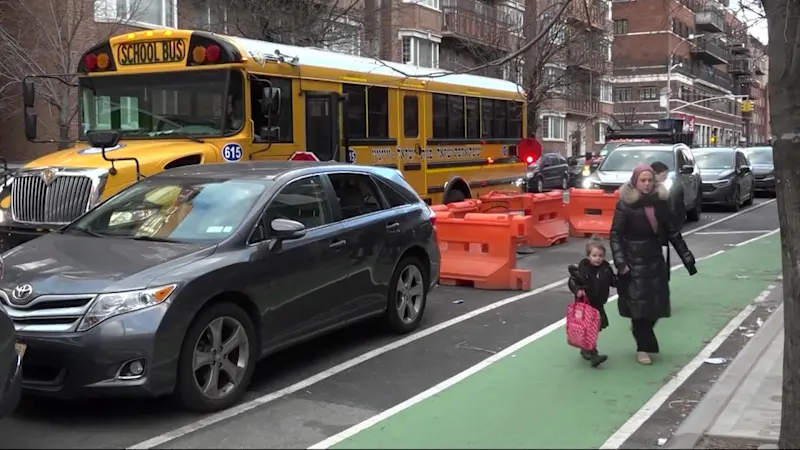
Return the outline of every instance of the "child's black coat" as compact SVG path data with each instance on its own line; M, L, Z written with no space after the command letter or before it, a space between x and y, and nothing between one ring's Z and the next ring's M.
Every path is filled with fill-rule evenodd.
M585 290L589 304L599 311L601 316L601 330L607 327L609 323L604 307L608 300L610 292L610 287L617 287L617 278L608 262L604 261L600 266L596 267L591 264L588 259L584 258L576 265L569 265L568 270L570 274L568 285L571 292L577 295L578 291Z

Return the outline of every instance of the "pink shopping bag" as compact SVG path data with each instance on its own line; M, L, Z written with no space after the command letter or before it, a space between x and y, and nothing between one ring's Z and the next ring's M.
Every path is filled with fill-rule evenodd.
M596 346L601 320L599 311L594 308L589 304L584 291L579 291L574 302L568 305L567 312L566 323L567 343L571 346L579 348L583 350L594 350Z

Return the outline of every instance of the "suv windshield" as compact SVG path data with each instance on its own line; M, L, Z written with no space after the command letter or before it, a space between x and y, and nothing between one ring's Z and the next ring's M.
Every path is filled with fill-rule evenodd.
M86 234L98 237L113 237L172 242L199 243L212 243L221 241L235 232L267 186L264 181L240 181L171 179L167 180L143 181L132 186L97 207L68 226L64 231Z
M748 148L744 150L751 164L765 164L769 165L773 164L773 149L770 147L755 147L753 148Z
M651 164L657 161L664 163L670 171L674 170L674 154L672 149L666 150L658 150L644 149L632 147L621 147L610 152L603 161L599 169L603 171L632 171L638 164L643 163Z
M81 121L80 136L84 140L86 132L96 130L120 130L123 138L164 138L186 136L221 136L233 134L242 128L244 114L243 103L243 79L240 72L227 70L213 70L93 77L80 78Z
M709 150L699 150L695 149L693 152L695 156L697 166L701 169L721 170L726 169L730 169L734 167L734 153L731 149Z

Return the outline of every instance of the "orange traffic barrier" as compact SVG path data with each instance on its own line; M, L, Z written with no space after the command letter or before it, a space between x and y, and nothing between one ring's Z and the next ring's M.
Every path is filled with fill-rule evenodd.
M447 212L451 213L456 217L463 218L466 214L479 212L481 201L474 199L469 199L464 201L451 203L446 205L433 205L429 207L438 214Z
M595 234L605 238L609 237L613 217L619 193L608 194L599 189L579 189L571 188L569 194L569 202L567 206L570 236L585 237Z
M548 247L553 245L565 243L568 239L569 233L569 228L568 223L565 217L565 208L562 191L553 191L548 193L530 194L533 198L533 209L530 214L533 220L533 224L525 242L527 246L536 247Z
M440 283L444 285L469 286L481 289L510 290L531 290L531 271L516 268L516 243L519 238L528 234L531 226L531 217L505 214L489 214L471 213L462 218L456 218L447 213L445 218L437 217L437 235L441 256Z
M559 190L546 193L535 194L510 191L493 191L481 198L480 212L489 213L498 213L503 212L511 214L532 216L532 225L528 234L517 242L521 245L532 247L545 247L566 242L569 235L569 231L564 210L563 192Z

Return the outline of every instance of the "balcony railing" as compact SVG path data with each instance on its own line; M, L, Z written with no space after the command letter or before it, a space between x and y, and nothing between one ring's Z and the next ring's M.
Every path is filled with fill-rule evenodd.
M708 9L696 12L695 19L695 29L699 31L711 33L719 33L725 31L725 22L723 13L721 11L714 9Z
M562 59L558 62L573 67L578 67L601 74L611 74L613 71L613 63L608 60L608 51L605 49L587 49L580 46L567 48Z
M732 90L733 84L731 75L712 67L696 66L692 66L692 76L729 91Z
M608 19L608 10L607 6L592 4L588 4L588 16L587 13L586 3L582 1L572 1L565 11L564 16L567 20L580 24L590 24L592 27L605 33L613 33L613 22Z
M725 64L729 61L728 51L718 39L712 38L699 37L694 42L695 45L692 48L692 52L697 59L700 59L712 65Z
M736 33L728 37L729 47L732 54L739 55L751 55L751 50L747 42L746 34L742 33Z
M749 75L753 73L752 66L752 61L748 59L735 59L729 63L728 72L735 75Z
M733 91L735 95L743 95L747 96L751 99L756 99L760 98L761 94L761 90L754 84L750 82L744 82L736 85Z
M601 103L596 100L570 100L572 99L566 101L566 109L568 113L574 113L584 115L592 115L600 113L601 109Z
M496 8L475 0L442 0L442 14L443 18L442 31L443 37L453 37L465 40L477 42L487 46L498 48L509 48L510 35L513 30L511 24L504 13Z

